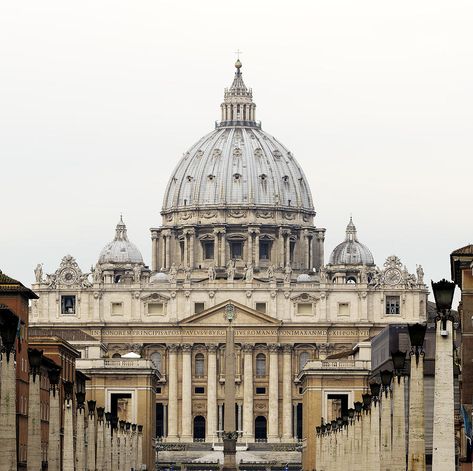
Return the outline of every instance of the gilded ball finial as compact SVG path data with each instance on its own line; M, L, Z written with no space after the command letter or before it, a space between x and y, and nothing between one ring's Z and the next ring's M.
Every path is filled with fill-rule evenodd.
M235 64L235 66L238 70L239 69L242 67L242 64L240 60L238 58Z

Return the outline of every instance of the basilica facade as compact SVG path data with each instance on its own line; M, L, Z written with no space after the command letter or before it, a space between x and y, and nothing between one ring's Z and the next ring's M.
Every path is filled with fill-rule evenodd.
M305 386L300 373L311 359L322 362L350 354L359 346L369 347L369 340L388 324L423 321L426 317L427 292L420 265L412 274L395 254L377 266L369 249L359 241L356 227L351 219L339 244L325 261L324 248L325 229L316 226L316 213L306 176L291 152L256 121L252 91L244 84L239 60L232 85L225 91L220 120L213 130L184 153L171 176L164 196L161 224L151 228L151 267L144 262L141 252L131 241L122 217L117 224L113 240L104 247L91 273L83 271L71 255L64 256L57 269L46 276L38 265L33 290L40 296L31 306L30 325L37 330L65 338L83 354L76 367L89 375L88 393L111 412L135 423L144 423L145 458L150 468L154 463L153 438L157 439L160 462L213 461L218 459L224 425L226 310L230 304L234 312L236 384L235 412L241 463L298 462L297 444L307 439L309 434L303 400ZM363 381L342 382L323 395L325 414L338 407L352 407L348 403L366 387L370 361L365 362Z

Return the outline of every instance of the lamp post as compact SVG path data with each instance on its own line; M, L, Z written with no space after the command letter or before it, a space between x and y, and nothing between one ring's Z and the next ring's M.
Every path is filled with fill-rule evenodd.
M112 448L111 450L112 445L111 441L112 441L111 431L112 427L111 420L112 416L110 412L105 412L104 439L104 448L103 471L111 471L111 458Z
M74 451L74 442L73 419L73 399L74 383L69 381L63 381L64 393L64 426L63 449L63 471L74 471L75 458Z
M389 370L382 370L380 373L383 392L381 402L381 441L380 452L381 470L386 471L390 470L391 460L391 448L392 444L391 423L391 383L393 375L393 372Z
M48 450L48 471L60 471L61 467L61 449L60 445L61 441L60 432L60 419L61 415L59 391L58 392L59 387L61 368L59 367L55 367L48 370L50 390L49 425Z
M370 441L369 458L369 464L368 471L380 471L380 422L379 399L381 384L374 382L375 383L370 383L371 401Z
M77 406L76 415L76 471L85 471L85 392L79 390L76 394L76 404Z
M125 465L126 459L126 434L125 430L126 422L127 421L121 420L119 422L120 429L119 452L119 471L126 471Z
M137 469L140 469L139 470L143 469L143 425L139 424L137 426L138 431L137 448Z
M17 458L16 419L16 380L15 343L19 320L6 306L0 304L0 315L1 357L0 390L0 470L17 470Z
M347 412L348 414L348 435L347 439L348 443L348 461L347 465L351 470L354 460L355 447L354 442L354 428L355 412L355 408L349 408Z
M408 449L408 471L425 471L426 467L425 454L425 436L424 413L424 355L423 346L427 325L417 323L408 325L408 329L411 345L411 360L409 390L409 426Z
M131 464L131 449L130 445L131 439L131 424L130 422L126 422L125 427L125 435L126 439L125 446L125 469L126 471L130 470Z
M369 442L371 430L371 419L370 415L371 407L371 394L367 393L362 394L363 409L362 422L362 441L361 464L363 469L367 469L369 462Z
M104 470L104 430L105 426L104 421L104 415L105 409L102 407L96 407L97 415L97 422L96 445L96 470Z
M398 351L391 352L391 356L394 368L394 373L395 379L392 386L393 394L392 438L392 442L391 471L405 471L406 467L406 447L405 424L405 372L404 372L406 356L406 352Z
M431 283L435 299L437 314L436 318L435 343L435 368L434 403L433 442L432 471L441 471L445 469L455 469L455 442L454 419L454 386L453 363L453 343L454 339L453 320L451 309L455 287L455 283L443 279L436 283Z
M354 452L353 471L361 471L362 469L361 451L362 435L362 424L361 424L363 404L360 400L354 403L355 412L354 433Z
M111 465L112 470L117 471L120 469L119 464L119 448L118 425L118 419L116 416L112 416L111 419L112 436Z
M95 471L96 467L96 438L95 415L96 401L92 400L87 400L88 412L88 417L87 440L87 469L90 471Z
M29 377L28 421L28 429L27 433L28 437L27 454L27 467L28 471L36 471L41 469L42 464L41 441L41 412L40 408L41 404L40 392L41 384L41 365L44 351L36 349L28 348L28 356L30 368Z

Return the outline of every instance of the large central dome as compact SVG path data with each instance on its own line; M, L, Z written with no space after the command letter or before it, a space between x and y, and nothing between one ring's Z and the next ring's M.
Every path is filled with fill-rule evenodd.
M241 64L238 60L234 80L231 87L225 90L225 99L221 106L222 112L222 121L216 125L216 129L201 139L183 155L169 181L163 203L163 214L179 210L189 210L206 207L222 209L226 207L258 207L303 210L313 213L312 197L304 173L289 150L272 136L264 132L254 118L255 106L252 100L252 91L246 87L242 79Z

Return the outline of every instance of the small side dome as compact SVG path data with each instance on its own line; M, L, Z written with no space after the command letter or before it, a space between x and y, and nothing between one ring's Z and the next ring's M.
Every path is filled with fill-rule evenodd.
M112 264L116 263L135 264L143 264L143 259L141 254L137 247L133 243L128 240L126 226L123 221L122 216L120 216L120 220L116 227L116 234L114 240L107 244L101 252L99 258L99 264Z
M330 256L329 263L331 265L374 265L374 259L369 248L358 241L356 228L350 216L350 220L346 230L346 239L333 250Z
M162 272L156 272L158 273L154 273L150 278L149 282L152 283L164 283L169 282L169 278L167 274Z

